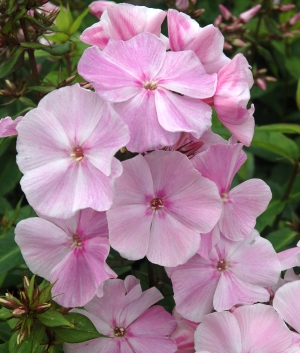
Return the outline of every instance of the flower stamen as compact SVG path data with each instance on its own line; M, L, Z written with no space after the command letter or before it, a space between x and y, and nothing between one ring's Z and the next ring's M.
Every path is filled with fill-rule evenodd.
M157 87L157 82L153 81L155 82L150 82L148 81L144 83L144 88L147 90L155 90Z
M79 146L74 148L72 153L69 155L72 157L77 161L81 161L84 157L83 149Z
M78 247L80 248L82 245L82 240L80 236L76 234L74 235L73 236L73 242L71 246L71 247L75 247L79 248Z
M154 198L150 203L151 209L154 210L158 210L164 207L164 204L162 199L160 198Z
M122 337L124 336L126 332L124 328L122 327L115 327L114 330L114 336L117 337Z
M228 269L228 266L225 260L223 259L219 261L217 265L217 270L220 272L222 272Z

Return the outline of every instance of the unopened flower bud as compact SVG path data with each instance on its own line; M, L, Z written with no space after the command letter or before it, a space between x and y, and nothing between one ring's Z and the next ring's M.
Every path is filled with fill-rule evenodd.
M294 4L288 4L284 5L280 5L278 8L279 11L282 12L286 12L291 10L295 8L296 5Z
M277 82L277 79L274 77L270 76L266 76L265 79L266 81L271 82Z
M20 318L28 314L29 311L27 307L25 306L21 306L13 310L12 315L12 316L16 318Z
M16 88L16 87L10 80L6 79L5 82L8 88L12 89L10 90L15 90Z
M116 3L113 1L94 1L89 5L90 11L90 13L99 19L101 19L100 18L105 10L110 6L111 6Z
M267 88L265 80L261 78L257 78L256 81L257 85L263 90L267 90L265 89Z
M36 308L36 310L37 314L41 314L45 312L51 307L51 303L41 303L43 304L39 304Z
M20 331L17 337L17 344L19 345L26 339L27 335L27 330L25 327L24 329Z
M30 284L30 280L29 280L28 276L25 275L23 278L24 289L27 289L28 288Z
M258 76L259 75L265 74L267 71L267 69L265 68L263 68L257 71Z
M227 20L227 21L234 18L232 14L224 5L220 4L219 3L219 8L221 13L225 20Z
M65 83L68 84L72 82L77 76L78 75L74 75L69 77L65 80Z
M230 25L225 27L225 30L228 32L233 32L241 28L244 25L241 23L235 23L237 24Z
M0 298L0 305L6 308L6 309L10 309L11 310L16 308L20 305L17 302L11 299L4 298Z
M232 43L233 45L239 47L243 47L247 45L244 41L238 38L237 38L233 40Z
M232 44L231 46L228 42L224 42L224 50L228 50L232 49Z
M292 26L296 24L300 19L300 12L299 12L293 16L288 22L289 25Z
M213 23L215 27L219 27L219 26L222 22L222 15L218 15L216 19L215 19Z
M201 8L196 10L193 12L193 16L195 17L198 17L202 15L205 11L205 9Z
M244 23L246 23L250 21L256 14L260 9L261 7L261 5L257 5L247 11L244 12L239 15L239 19Z

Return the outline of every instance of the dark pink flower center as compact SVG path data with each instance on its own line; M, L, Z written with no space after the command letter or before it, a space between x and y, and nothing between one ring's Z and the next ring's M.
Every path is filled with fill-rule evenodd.
M123 337L125 335L126 331L123 327L115 327L114 330L114 336L117 337Z
M157 82L153 81L155 82L148 82L148 81L144 83L144 88L147 90L155 90L157 87Z
M164 204L162 199L160 198L154 198L150 203L151 208L154 210L158 210L164 207Z
M217 270L221 272L225 271L228 267L227 263L225 263L227 262L223 259L219 261L217 265Z
M71 158L72 157L77 161L81 161L84 157L84 153L82 147L78 146L74 148L71 154Z
M71 247L81 247L82 245L82 240L80 236L76 234L74 235L73 236L73 242Z

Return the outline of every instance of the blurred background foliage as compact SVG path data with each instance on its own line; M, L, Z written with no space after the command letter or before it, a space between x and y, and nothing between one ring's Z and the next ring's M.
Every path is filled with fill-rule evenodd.
M256 229L265 237L271 241L276 251L281 251L296 245L300 238L299 218L300 190L299 158L300 140L300 23L297 16L300 11L300 0L293 1L251 0L236 1L198 0L195 5L191 0L187 13L197 20L201 26L213 23L220 28L225 37L225 54L231 58L239 52L244 54L252 67L255 83L251 91L251 101L255 106L256 129L251 147L244 149L249 157L235 178L234 185L238 184L250 178L261 178L272 188L273 198L266 212L258 218ZM78 82L85 87L90 87L77 73L76 67L81 55L87 46L78 39L82 31L98 20L88 12L89 0L52 1L61 8L59 12L41 13L36 10L43 1L39 0L14 1L10 0L0 0L0 119L10 115L14 119L35 107L43 96L55 89ZM0 295L22 286L22 274L31 274L23 260L19 249L14 241L14 228L18 221L35 215L34 211L28 204L19 184L21 174L16 163L16 137L0 139ZM122 277L131 273L140 279L144 288L155 284L166 297L162 302L167 310L171 311L173 307L172 289L164 272L159 266L151 266L142 260L133 263L119 257L116 252L112 251L107 262ZM129 3L165 9L169 7L175 8L175 0L162 1L158 0L140 1L129 1ZM262 7L248 23L239 21L239 15L259 3ZM0 321L0 344L7 341L11 335L10 329L6 323ZM231 135L213 115L213 131L227 138ZM292 3L295 7L285 12L282 6ZM221 17L220 4L226 7L230 14L223 12ZM165 23L162 31L167 35L167 28Z

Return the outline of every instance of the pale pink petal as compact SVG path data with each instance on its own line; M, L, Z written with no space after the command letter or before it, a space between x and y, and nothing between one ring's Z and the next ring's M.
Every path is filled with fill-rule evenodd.
M50 272L53 267L62 261L62 259L70 253L71 240L64 231L52 223L41 218L29 218L18 223L15 230L15 240L21 249L22 254L25 261L32 272L50 281Z
M245 161L247 157L245 153L241 150L243 146L241 144L231 145L219 144L211 145L207 150L207 151L197 155L191 160L195 168L205 177L211 180L218 186L220 195L229 191L233 178L241 166Z
M89 353L100 353L103 348L106 344L108 344L109 339L101 338L96 338L98 339L93 339L89 341L81 342L83 343L73 344L65 343L63 344L63 348L65 353L82 353L85 349L86 351L87 348Z
M113 1L94 1L89 5L90 11L90 13L97 17L99 19L105 10L110 6L114 4L117 4Z
M151 353L173 353L177 351L177 346L174 340L170 336L176 327L176 322L173 317L162 308L163 307L155 306L151 308L128 327L128 341L133 349L133 352L149 352L151 349Z
M122 311L119 317L120 323L124 323L126 327L131 324L149 309L149 307L153 305L164 298L157 288L153 287L150 288L139 296L138 301L134 301L128 304Z
M292 338L291 333L275 310L271 306L260 304L248 306L242 306L236 309L233 314L239 323L243 347L243 352L252 352L275 353L285 353L292 342Z
M158 265L172 267L180 265L187 262L196 252L199 247L200 241L199 233L193 229L190 228L176 218L166 210L161 210L154 214L151 226L151 234L147 254L147 258L153 263L160 264ZM182 236L174 236L177 234Z
M133 152L144 152L148 150L161 148L164 146L172 144L177 140L179 133L166 131L160 124L158 120L157 113L155 97L156 95L152 90L144 90L128 101L123 103L119 103L114 106L116 110L128 126L131 134L131 138L127 146L128 149Z
M104 12L101 21L92 25L84 30L80 37L80 40L85 43L96 46L102 49L106 46L110 38L110 22L106 12Z
M158 118L158 120L161 126L168 131L177 132L183 132L181 131L189 132L198 139L211 125L211 114L212 114L210 106L198 100L184 96L177 95L164 89L158 88L155 96L155 100ZM177 138L173 143L175 143L179 136Z
M275 309L285 321L297 331L300 332L300 323L299 319L300 311L299 299L300 287L300 281L295 281L286 284L279 288L276 293L273 301L273 305Z
M224 66L230 62L230 59L223 53L224 43L224 37L220 30L212 25L208 25L200 29L194 41L187 44L186 48L194 51L200 60L208 74L218 73Z
M297 266L299 266L300 262L298 258L297 259L296 254L300 253L300 247L295 247L278 253L278 258L280 262L281 266L281 270L283 271L290 268Z
M172 51L183 51L190 42L192 42L199 32L199 24L194 20L193 20L187 15L181 12L179 12L173 9L169 9L167 14L168 20L168 30L170 45Z
M256 219L267 207L272 197L272 196L269 186L263 181L259 179L250 179L232 189L228 194L227 201L224 201L224 211L219 222L220 231L229 239L236 241L247 237L255 227Z
M226 312L220 313L214 313L206 316L198 327L195 333L195 347L196 351L208 350L211 353L239 353L244 352L242 349L242 343L240 329L237 321L233 314Z
M284 280L287 282L291 282L293 281L300 280L300 275L295 274L294 270L292 269L288 269L285 274L284 276Z
M7 136L17 135L18 133L16 129L16 128L18 124L23 118L23 116L19 116L14 120L11 119L11 117L7 117L0 120L0 138L9 137Z
M50 276L51 282L57 281L52 290L53 297L57 295L54 299L61 305L68 307L83 306L94 297L96 290L100 284L102 282L111 277L116 277L116 273L114 276L110 276L105 270L104 264L109 252L109 248L108 241L104 238L96 237L85 241L82 249L73 248L69 255L67 256L57 265L53 269Z
M124 281L124 286L127 293L131 291L131 290L137 286L139 286L141 292L142 294L142 288L141 290L140 281L135 277L130 275L126 277Z
M193 51L188 50L181 52L168 52L162 68L156 78L159 86L172 91L194 98L205 98L213 96L215 92L217 83L217 75L207 75L204 68ZM183 61L187 64L182 65Z
M219 228L217 224L213 229L212 231L208 233L204 233L200 234L200 238L201 238L200 242L200 246L197 252L200 255L206 259L209 259L209 255L212 250L216 244L220 241L220 232Z
M152 81L159 73L165 60L169 53L166 53L166 49L164 43L154 35L150 33L142 33L126 42L122 41L111 40L103 51L105 58L110 61L116 63L125 70L133 75L138 79L144 82L147 81Z
M233 274L242 280L251 283L264 287L270 286L277 283L281 270L277 255L271 243L267 240L259 236L258 232L255 230L243 241L240 244L228 258L228 262L233 264L228 266ZM248 271L244 271L246 267Z
M99 95L103 98L110 101L117 102L124 101L133 97L140 92L143 86L137 77L134 76L133 73L126 71L117 63L109 61L101 51L96 46L85 50L78 64L78 73L87 80L93 83L93 85Z
M26 114L22 121L18 124L17 129L20 137L17 140L17 149L18 153L17 158L17 162L20 169L23 173L30 172L40 167L46 167L53 162L58 161L63 167L64 171L69 168L72 161L70 157L71 150L68 136L63 127L54 114L50 111L42 109L34 109Z
M143 32L150 32L159 35L161 25L166 15L164 11L157 9L149 9L145 7L141 6L136 6L124 3L116 6L112 6L107 9L108 14L111 22L111 34L112 38L120 39L124 40L128 40L139 34Z
M113 211L109 210L107 214L110 232L109 239L111 246L119 252L122 257L132 260L142 259L146 254L148 250L150 233L152 218L152 214L148 215L146 214L148 206L134 205L129 206L131 207L125 206Z
M219 219L221 213L222 203L218 194L215 184L204 178L194 169L189 159L184 155L174 151L168 152L157 151L146 156L145 158L150 168L153 179L155 195L165 198L165 209L168 214L188 227L199 232L207 232L211 230ZM182 170L184 170L185 178L182 177ZM170 170L172 170L172 178L170 178ZM160 163L156 162L159 157ZM161 165L165 166L162 169Z
M183 317L196 322L201 322L204 316L212 311L213 305L213 298L218 282L220 276L212 265L210 261L203 259L198 255L196 255L185 264L177 267L170 274L173 285L175 302L177 310Z
M214 297L213 304L214 308L218 311L229 310L233 306L237 304L252 304L256 302L264 302L268 301L270 297L269 292L265 288L255 285L248 283L245 281L240 279L233 274L229 270L222 273L215 292Z

